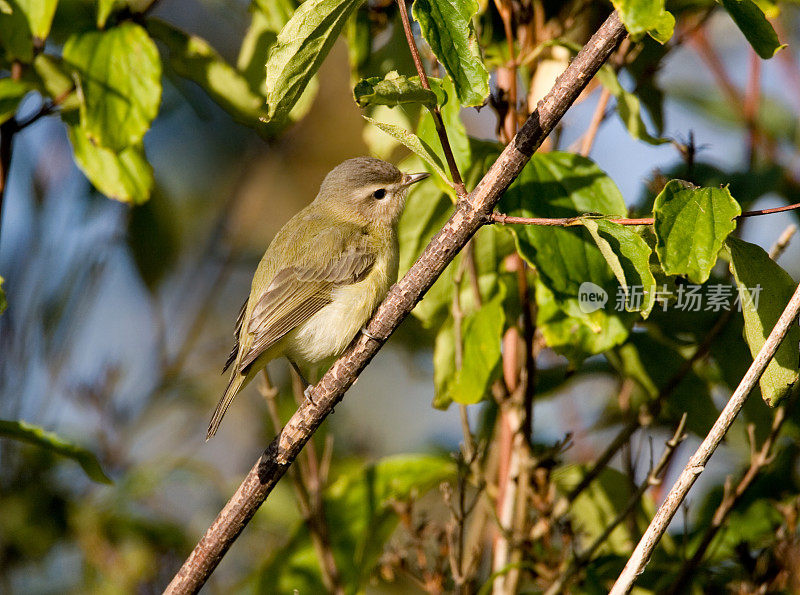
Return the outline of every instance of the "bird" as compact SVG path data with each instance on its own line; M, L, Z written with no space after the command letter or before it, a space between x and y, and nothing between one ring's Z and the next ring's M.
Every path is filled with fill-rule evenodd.
M428 173L403 173L391 163L371 157L357 157L341 162L326 175L314 200L289 220L274 237L256 269L249 296L241 308L235 327L235 343L222 371L230 370L229 383L210 420L206 440L214 436L232 400L270 360L285 356L303 380L303 372L326 359L340 355L364 326L395 280L398 269L398 249L397 226L410 186L428 177Z

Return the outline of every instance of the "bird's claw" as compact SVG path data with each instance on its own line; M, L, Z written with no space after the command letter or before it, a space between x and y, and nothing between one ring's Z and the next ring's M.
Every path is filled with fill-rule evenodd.
M313 387L312 385L307 385L305 389L304 390L304 394L305 398L309 400L309 402L313 405L315 405L315 403L311 396Z
M361 333L367 337L376 341L380 342L382 339L369 331L366 327L361 328Z

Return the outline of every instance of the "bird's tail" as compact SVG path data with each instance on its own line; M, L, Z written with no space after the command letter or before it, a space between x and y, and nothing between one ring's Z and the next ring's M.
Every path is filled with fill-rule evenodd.
M233 399L240 391L252 378L252 371L250 370L243 375L236 366L234 369L225 392L223 396L218 403L208 426L206 441L213 437L218 429L222 419Z

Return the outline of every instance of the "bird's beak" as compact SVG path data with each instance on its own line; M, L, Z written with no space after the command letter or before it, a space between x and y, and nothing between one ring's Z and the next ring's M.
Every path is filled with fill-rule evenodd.
M409 186L425 179L431 175L428 173L415 173L413 174L403 174L401 185L405 187L405 186Z

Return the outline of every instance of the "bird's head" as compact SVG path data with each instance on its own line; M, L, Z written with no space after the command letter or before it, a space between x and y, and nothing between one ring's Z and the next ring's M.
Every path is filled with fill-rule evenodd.
M404 207L406 196L411 185L428 177L428 173L404 174L390 163L379 159L367 157L359 157L344 161L329 172L322 184L316 200L321 205L332 210L339 216L354 223L371 226L392 226L396 224Z

